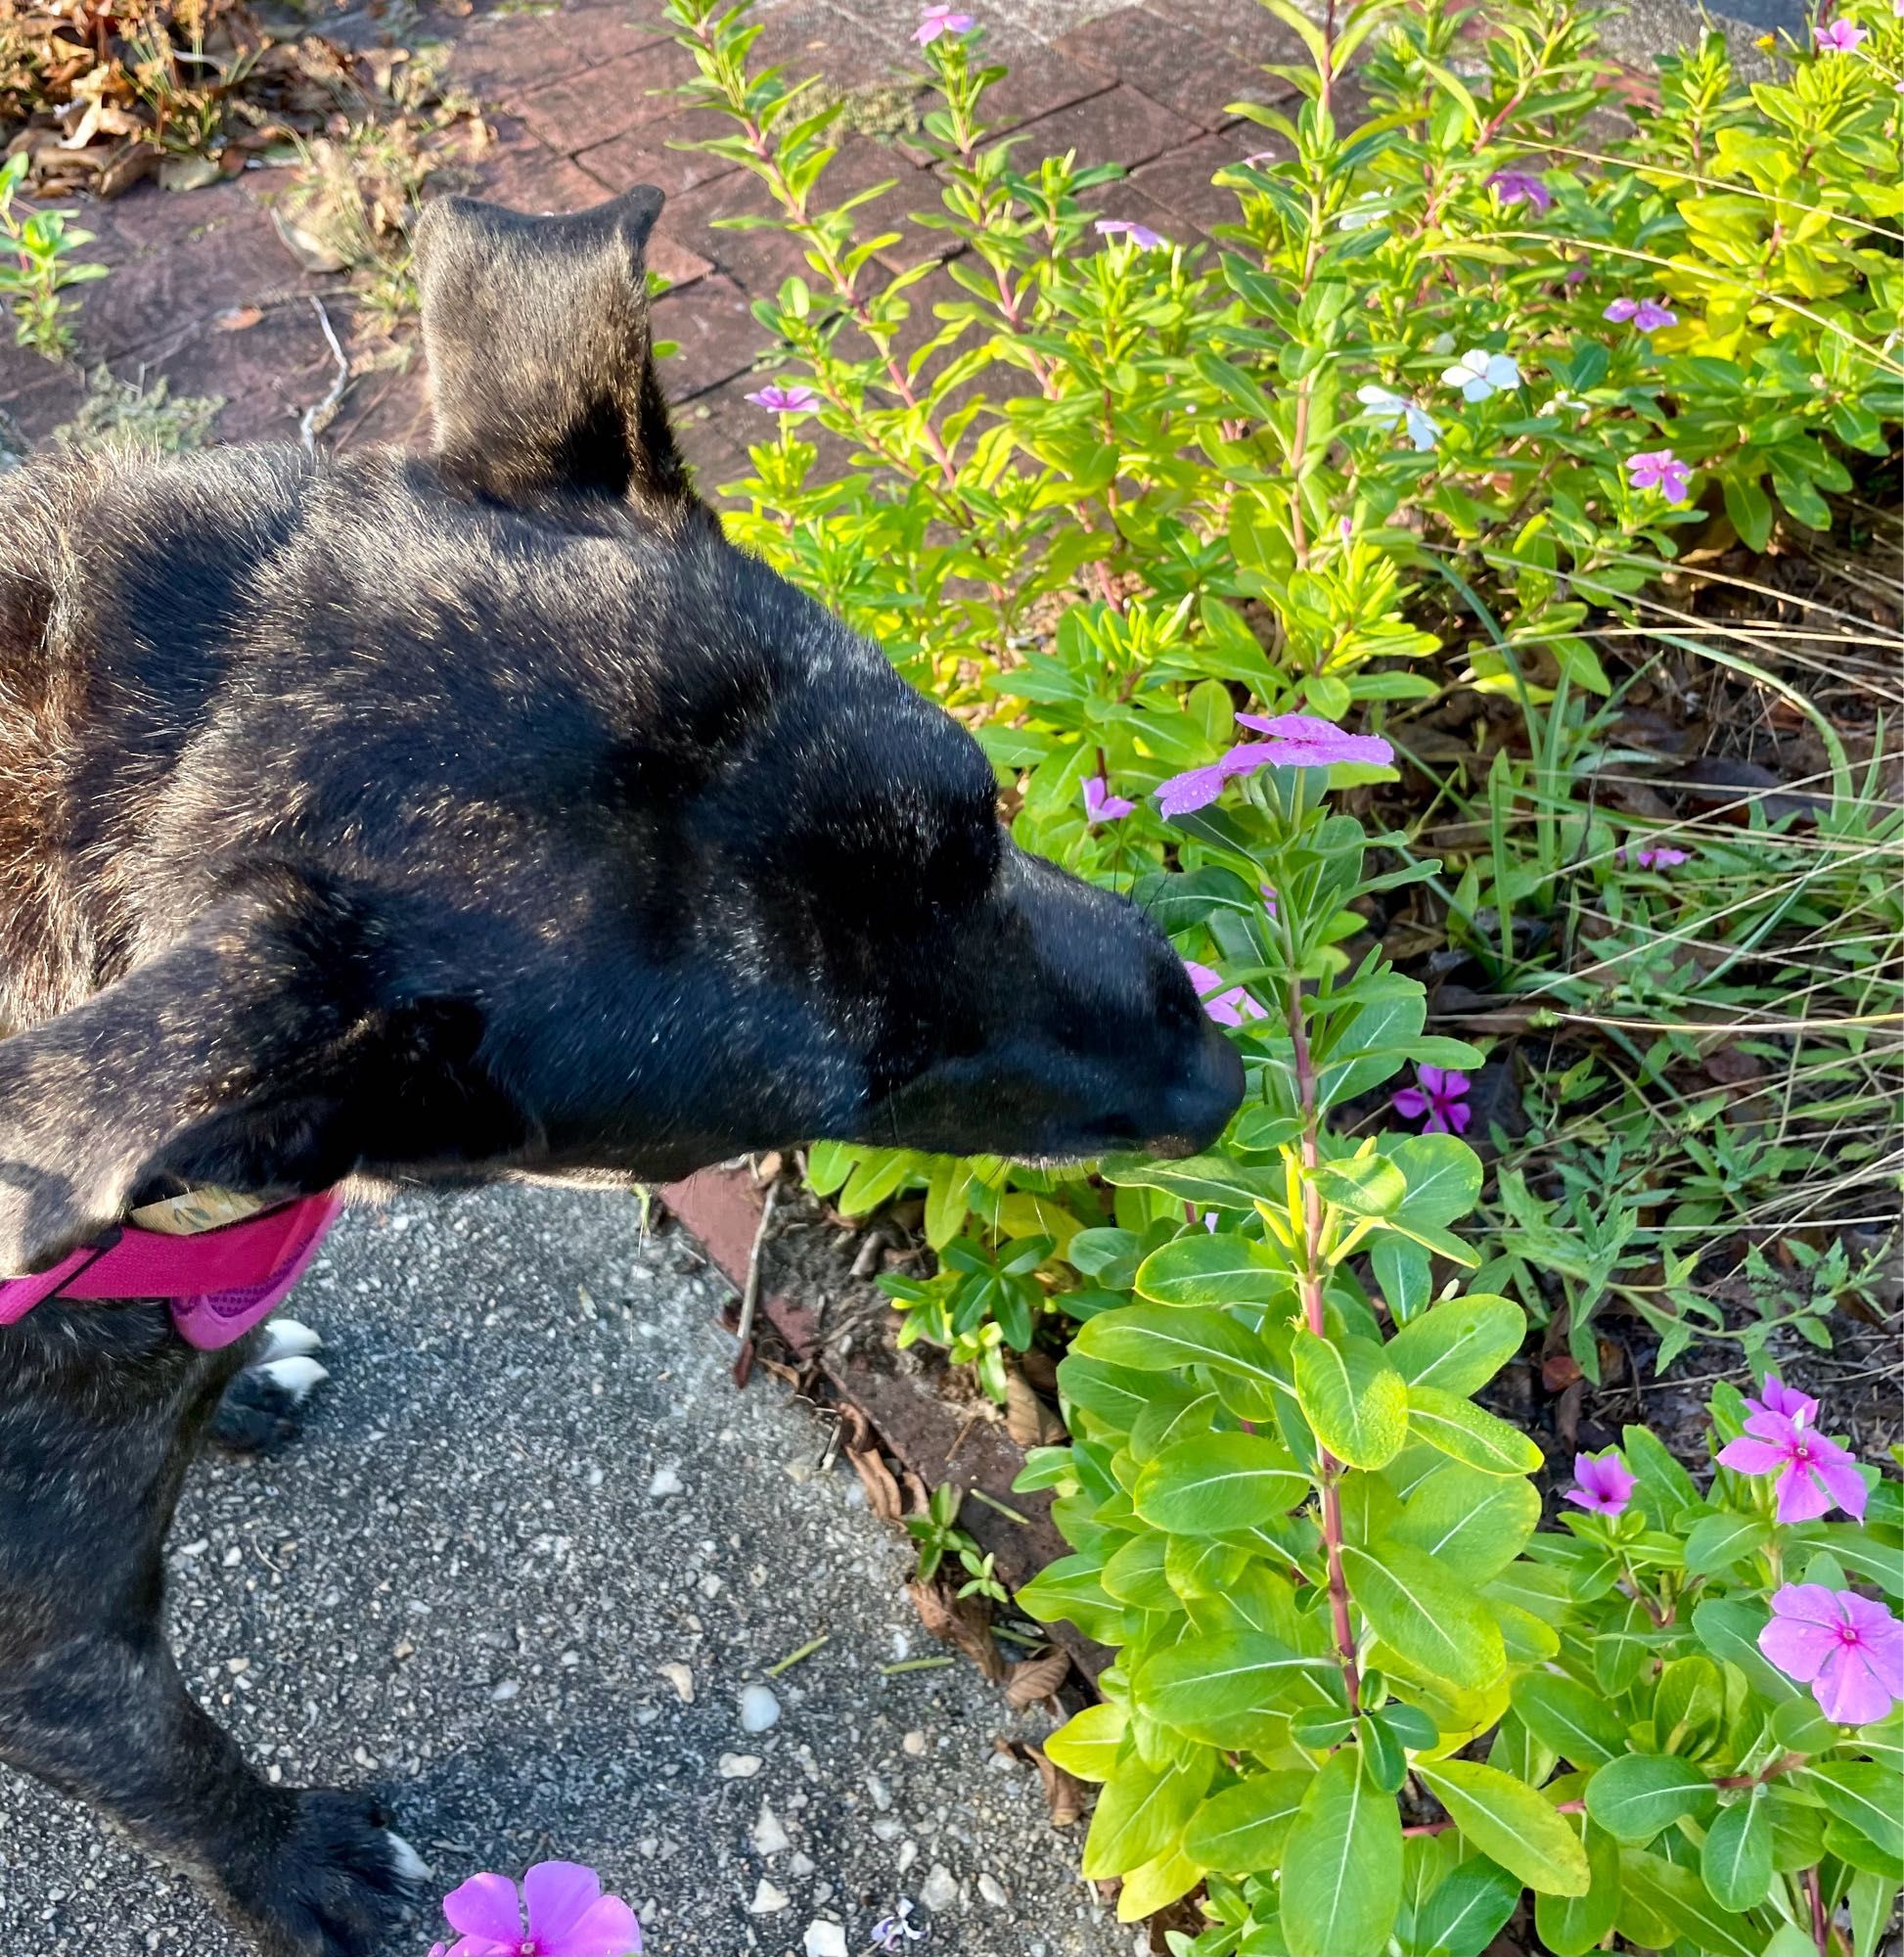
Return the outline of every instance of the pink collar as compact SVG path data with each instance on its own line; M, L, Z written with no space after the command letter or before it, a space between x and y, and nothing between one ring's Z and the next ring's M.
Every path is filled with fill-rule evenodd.
M124 1225L101 1245L82 1247L49 1270L29 1277L0 1280L0 1326L12 1325L51 1295L76 1299L162 1298L169 1301L178 1335L198 1349L216 1349L234 1343L277 1307L304 1271L342 1207L341 1196L328 1191L197 1236L172 1236Z

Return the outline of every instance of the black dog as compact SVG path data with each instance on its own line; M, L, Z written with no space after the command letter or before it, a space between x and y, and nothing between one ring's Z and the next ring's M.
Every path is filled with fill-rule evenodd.
M287 448L24 469L0 485L0 1274L40 1270L142 1203L200 1184L287 1199L358 1175L413 1184L589 1170L661 1179L742 1152L815 1136L1039 1158L1203 1146L1238 1104L1243 1077L1165 939L1129 906L1018 851L998 825L993 773L965 731L899 682L881 654L724 539L676 455L651 359L642 250L661 198L642 189L587 214L535 220L468 202L432 205L418 238L437 446L319 463ZM162 1541L190 1454L254 1343L204 1354L177 1341L163 1305L49 1301L0 1336L0 1758L98 1805L197 1874L270 1953L339 1957L376 1942L415 1863L367 1798L268 1785L184 1691L161 1633Z

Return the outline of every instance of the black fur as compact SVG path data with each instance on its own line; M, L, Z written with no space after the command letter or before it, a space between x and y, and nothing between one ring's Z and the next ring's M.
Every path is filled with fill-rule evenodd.
M41 1268L143 1201L196 1183L289 1196L355 1177L456 1184L520 1172L618 1171L657 1180L738 1153L816 1136L1043 1158L1205 1144L1238 1102L1242 1073L1164 939L1128 905L1020 852L997 824L993 774L967 733L900 682L881 654L725 539L675 452L651 357L641 249L660 200L646 189L579 217L533 220L458 200L432 205L418 238L437 440L428 459L383 451L323 464L285 449L28 467L0 482L0 1272ZM270 1951L326 1957L372 1948L398 1884L392 1853L361 1802L267 1787L184 1694L160 1636L161 1541L190 1451L247 1352L191 1353L157 1307L54 1303L0 1334L0 1757L96 1802L197 1871Z

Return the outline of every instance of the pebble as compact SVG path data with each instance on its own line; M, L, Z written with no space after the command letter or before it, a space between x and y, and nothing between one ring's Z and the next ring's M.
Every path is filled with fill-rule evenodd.
M749 1915L764 1915L776 1913L788 1907L791 1897L763 1876L758 1880L755 1892L748 1907Z
M672 1467L665 1467L656 1472L652 1478L649 1486L649 1496L657 1498L681 1494L684 1490L685 1485L677 1470Z
M981 1873L977 1879L977 1886L979 1892L986 1902L997 1908L1006 1908L1010 1901L1004 1887L990 1873Z
M926 1733L921 1729L915 1729L906 1733L902 1741L902 1750L909 1755L915 1757L923 1756L928 1749L928 1741Z
M813 1860L802 1851L795 1851L789 1860L789 1873L796 1879L804 1879L813 1875L817 1866Z
M920 1900L928 1908L936 1912L955 1907L959 1899L958 1884L943 1863L934 1863L921 1887Z
M761 1756L724 1752L719 1757L716 1768L717 1774L721 1779L748 1779L758 1773L762 1764Z
M869 1774L866 1778L866 1784L876 1810L883 1813L890 1809L892 1802L892 1797L887 1787L877 1775Z
M681 1702L686 1705L693 1705L695 1698L695 1684L691 1668L683 1661L671 1661L657 1667L657 1672L671 1684Z
M901 1843L898 1853L896 1867L901 1878L910 1870L917 1858L919 1851L917 1842L907 1840Z
M765 1732L777 1724L781 1715L780 1704L773 1691L764 1685L754 1684L747 1687L742 1695L740 1705L740 1719L743 1730L750 1735Z
M505 1678L492 1687L489 1696L492 1702L505 1703L517 1697L521 1689L520 1681Z
M766 1857L785 1851L791 1844L785 1828L767 1801L763 1800L755 1823L749 1835L756 1853Z
M803 1957L850 1957L844 1931L839 1924L820 1919L809 1924L805 1932L803 1942Z

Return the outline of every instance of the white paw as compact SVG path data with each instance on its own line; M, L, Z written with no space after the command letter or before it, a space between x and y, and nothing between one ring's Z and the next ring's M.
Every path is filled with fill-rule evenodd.
M430 1878L432 1873L430 1867L408 1842L391 1830L385 1829L384 1835L389 1845L393 1869L398 1878L406 1884L420 1884Z
M257 1369L275 1388L287 1394L294 1404L299 1402L314 1388L330 1377L328 1369L316 1360L307 1356L292 1356L264 1361Z
M299 1321L287 1317L278 1317L267 1322L265 1343L258 1364L293 1357L305 1357L321 1349L323 1342L317 1333Z

